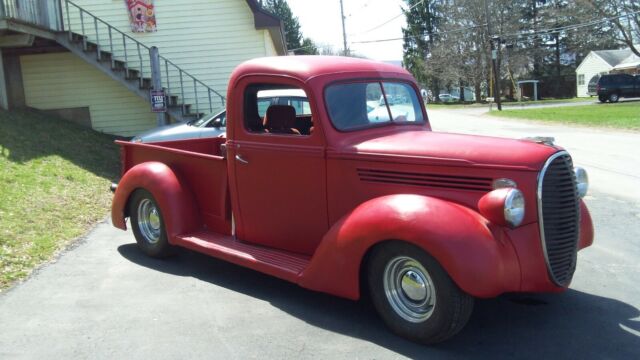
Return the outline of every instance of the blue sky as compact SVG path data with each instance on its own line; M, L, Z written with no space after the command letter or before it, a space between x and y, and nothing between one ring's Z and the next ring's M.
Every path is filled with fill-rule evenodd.
M345 13L347 38L349 47L357 53L376 60L402 60L402 40L367 44L360 44L356 42L379 39L398 38L402 36L401 30L405 23L404 16L398 16L404 3L402 0L343 0ZM316 43L331 45L336 50L341 50L343 46L342 30L340 18L340 4L339 0L312 1L308 0L287 0L294 14L298 17L304 35L313 39ZM379 26L396 16L398 17L384 25Z

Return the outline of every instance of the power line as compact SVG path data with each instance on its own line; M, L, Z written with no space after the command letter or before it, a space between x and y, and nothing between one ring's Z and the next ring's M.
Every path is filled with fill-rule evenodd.
M623 14L618 16L581 23L546 29L541 30L534 32L525 32L513 33L499 36L502 38L532 37L556 32L573 30L591 26L611 21L620 18L628 17L640 13L640 11L634 11L634 12ZM412 35L407 37L412 38L424 36L435 36L479 28L487 26L485 24L450 30ZM394 41L406 39L404 36L399 38L377 39L361 41L352 41L352 43L373 43Z
M410 7L406 10L403 10L403 12L389 19L384 22L377 25L365 31L353 34L349 34L352 35L361 35L370 32L379 28L389 23L402 16L407 12L411 10L424 2L426 0L420 0L420 1Z
M640 14L640 11L635 11L633 12L624 14L608 18L598 20L594 20L582 23L575 24L552 28L545 29L534 32L529 33L523 32L501 35L501 38L508 38L529 37L564 31L569 31L600 24L602 23L611 22L612 20L619 19L631 16L636 14Z
M406 36L406 38L415 38L425 36L434 36L458 32L480 28L486 26L486 24L477 25L461 28L450 30L435 32ZM401 37L399 38L378 39L372 40L356 41L352 41L352 43L372 43L385 42L401 40L405 40L405 37Z

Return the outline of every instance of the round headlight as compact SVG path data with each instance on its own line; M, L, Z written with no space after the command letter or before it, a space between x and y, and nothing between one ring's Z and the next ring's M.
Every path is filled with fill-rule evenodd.
M502 226L517 227L523 222L525 213L525 202L523 194L520 190L513 188L501 188L490 192L486 194L479 200L478 205L479 212L487 219L494 223Z
M521 191L517 189L510 189L510 190L505 199L504 204L504 216L505 220L511 227L515 227L519 226L522 222L524 218L525 214L525 202L524 197Z
M580 167L575 167L574 170L576 178L576 182L578 195L582 199L587 193L589 185L588 175L585 169Z

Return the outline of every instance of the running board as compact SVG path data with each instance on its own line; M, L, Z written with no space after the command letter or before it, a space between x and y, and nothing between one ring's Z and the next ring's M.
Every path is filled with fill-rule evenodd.
M173 239L175 245L183 247L215 257L233 263L259 271L294 283L298 281L298 277L307 266L311 257L249 244L236 240L231 236L214 233L206 231L199 231L193 233L175 236Z

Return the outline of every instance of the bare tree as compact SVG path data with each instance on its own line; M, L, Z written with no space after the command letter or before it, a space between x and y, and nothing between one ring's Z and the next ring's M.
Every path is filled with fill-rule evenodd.
M637 43L640 39L640 3L636 0L578 0L587 4L603 17L612 18L611 22L618 31L618 40L625 44L636 55L640 57L640 48L637 47Z

